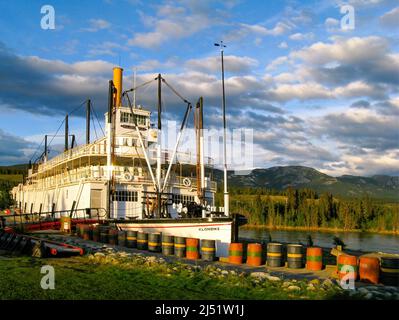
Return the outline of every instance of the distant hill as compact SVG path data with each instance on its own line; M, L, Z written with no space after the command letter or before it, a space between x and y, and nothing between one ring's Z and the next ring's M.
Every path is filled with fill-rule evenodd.
M283 190L291 186L294 188L310 188L320 193L325 192L329 192L334 195L349 198L356 197L360 197L367 194L374 198L392 201L399 202L399 177L395 177L382 175L377 175L370 177L366 177L346 175L338 177L333 177L318 171L312 168L301 166L280 166L264 169L257 169L253 170L247 175L234 175L233 172L228 172L230 186L243 187L266 188ZM215 170L214 174L217 181L222 182L224 173L220 170Z
M399 177L395 176L377 175L369 177L346 175L338 177L333 177L309 167L299 166L278 166L265 169L255 169L246 175L234 175L232 171L228 171L229 182L230 186L241 187L266 188L271 189L284 190L290 186L294 188L308 188L320 193L325 192L329 192L336 196L348 198L360 197L367 194L374 198L389 201L399 202ZM0 179L5 181L5 174L14 175L13 180L22 180L22 174L26 175L28 166L24 164L11 166L0 166ZM183 169L183 175L195 175L195 166L185 166ZM214 169L214 178L219 182L223 181L223 170Z

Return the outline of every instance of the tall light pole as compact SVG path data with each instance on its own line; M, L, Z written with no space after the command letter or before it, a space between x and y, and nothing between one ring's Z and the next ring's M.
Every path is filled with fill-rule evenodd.
M227 167L226 144L226 105L225 96L224 73L224 48L227 46L223 44L223 41L220 41L220 43L216 43L213 45L220 47L221 56L222 78L222 101L223 123L223 150L224 172L224 212L226 216L229 216L229 197L227 185Z

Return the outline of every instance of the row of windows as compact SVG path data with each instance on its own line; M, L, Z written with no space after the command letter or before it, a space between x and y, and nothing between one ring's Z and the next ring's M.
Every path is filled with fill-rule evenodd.
M194 196L185 195L177 194L173 194L172 197L172 202L177 204L182 203L187 203L194 202Z
M147 121L148 117L143 115L135 115L137 114L132 115L132 113L126 112L121 112L120 115L120 122L123 123L134 123L134 117L137 122L137 125L147 125Z
M133 202L137 202L138 200L138 192L136 191L115 191L112 196L112 200L114 201Z

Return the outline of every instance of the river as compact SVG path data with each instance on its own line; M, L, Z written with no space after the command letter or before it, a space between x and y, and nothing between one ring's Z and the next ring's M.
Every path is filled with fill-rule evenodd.
M239 231L239 237L260 240L268 240L270 234L274 242L295 243L301 242L306 244L308 235L311 235L314 245L322 247L333 247L333 237L336 236L340 238L346 244L346 248L353 250L358 250L368 252L377 252L394 253L399 254L399 236L397 235L382 234L362 232L337 232L333 231L329 232L323 231L308 231L286 230L275 230L241 227Z

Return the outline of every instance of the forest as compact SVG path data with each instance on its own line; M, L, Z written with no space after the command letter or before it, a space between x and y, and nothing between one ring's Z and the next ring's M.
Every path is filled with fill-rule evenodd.
M360 198L352 198L344 199L335 197L329 193L319 194L313 190L288 188L284 191L256 188L230 188L230 211L246 215L249 225L273 227L300 227L316 229L321 228L383 232L399 232L399 203L387 203L374 199L367 194ZM222 205L223 193L218 191L217 198L217 205Z

